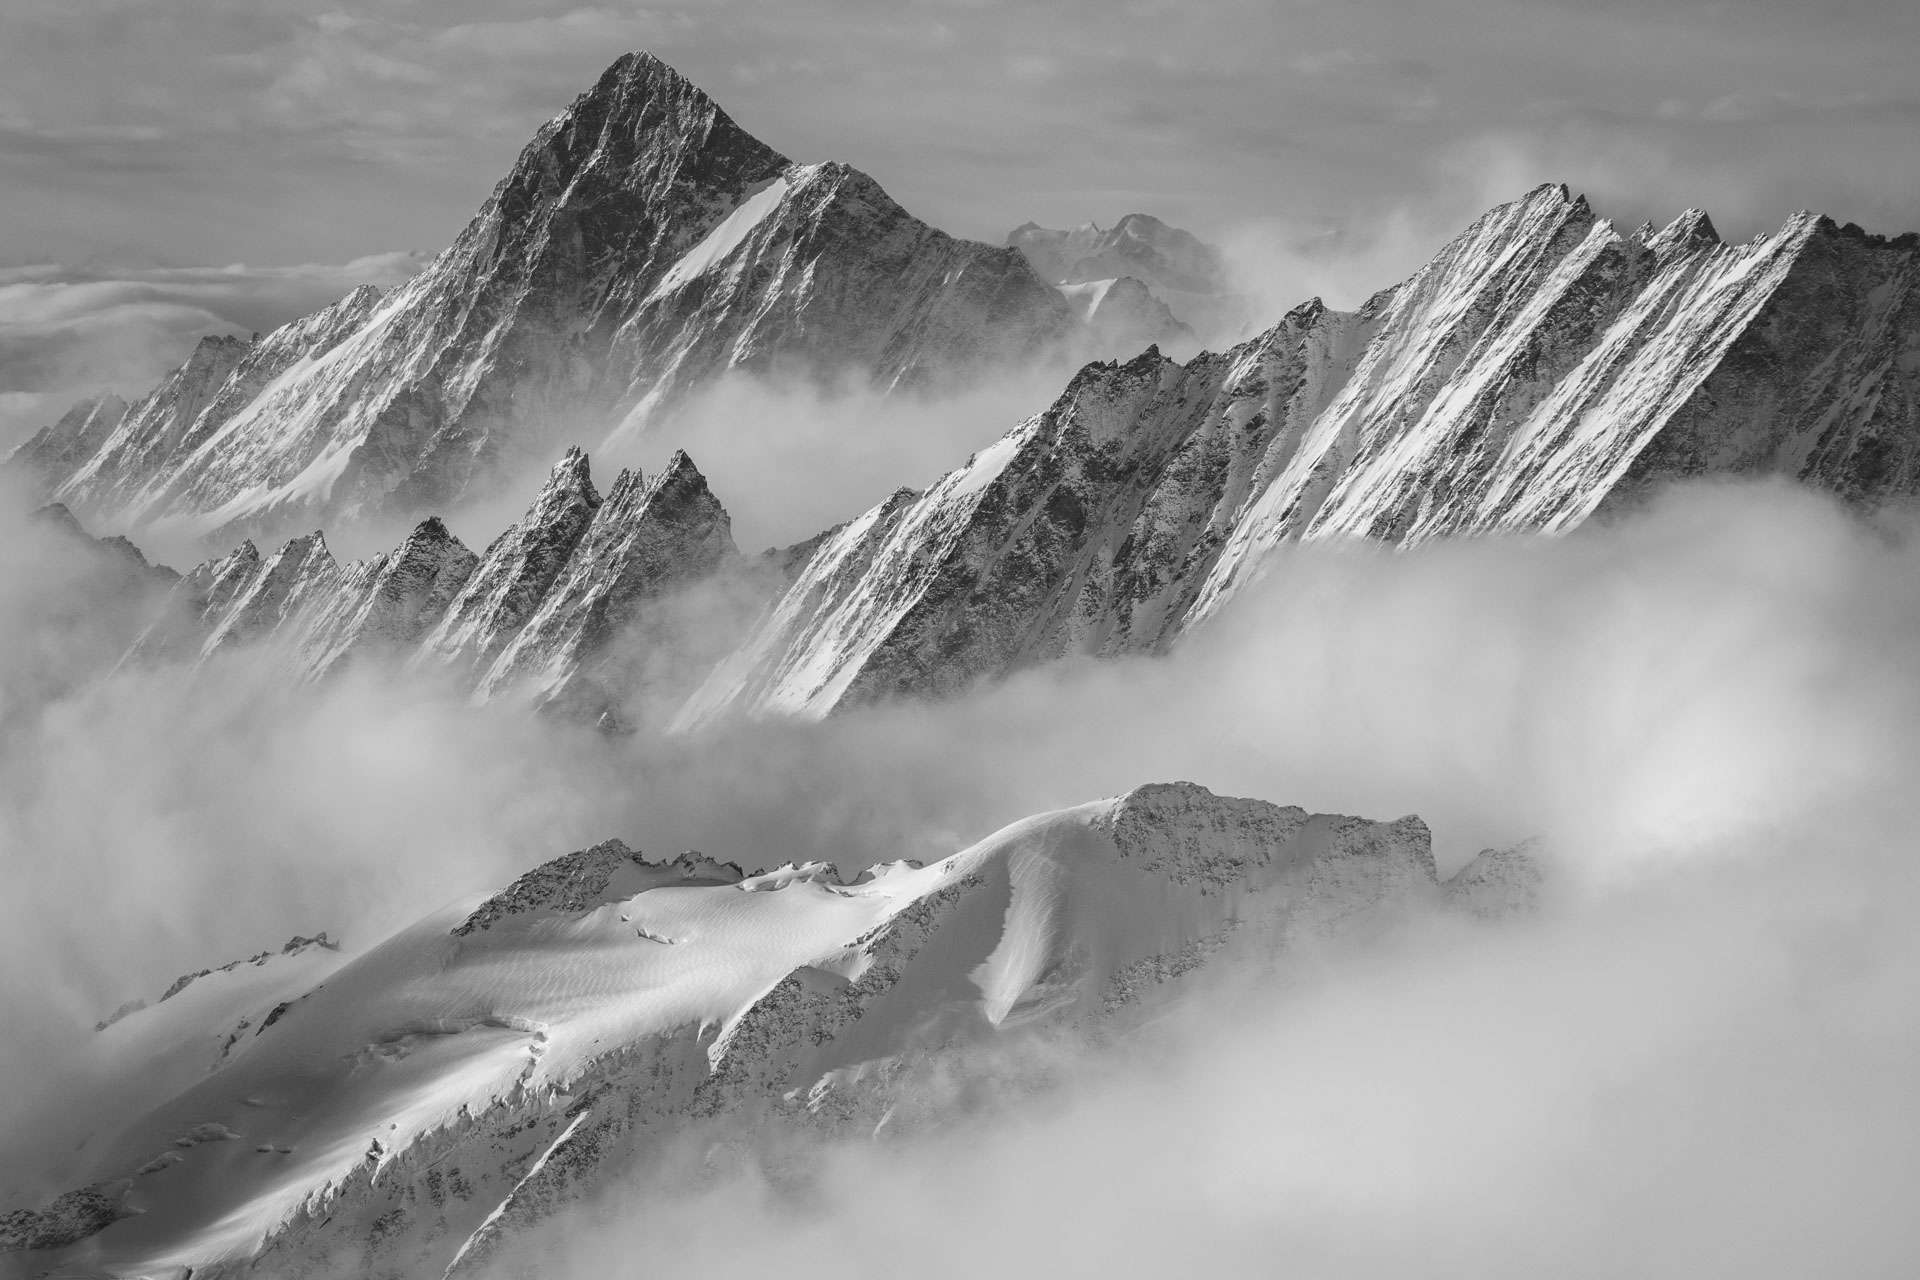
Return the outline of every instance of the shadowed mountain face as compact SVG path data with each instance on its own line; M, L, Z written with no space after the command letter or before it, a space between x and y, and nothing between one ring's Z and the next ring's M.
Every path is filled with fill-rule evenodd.
M1358 537L1405 545L1442 535L1568 530L1667 479L1709 474L1789 476L1870 503L1920 489L1920 240L1876 238L1807 214L1746 245L1722 245L1701 213L1623 235L1563 188L1547 186L1485 215L1412 278L1348 314L1309 301L1253 340L1180 363L1151 348L1132 361L1085 366L1053 404L923 492L908 490L759 566L754 588L772 600L741 633L713 638L677 720L684 727L733 711L809 716L898 695L939 695L1061 655L1160 652L1226 605L1277 548L1295 540ZM385 606L301 604L304 590L334 599L339 570L299 539L263 568L250 547L193 571L181 589L218 643L261 628L292 637L316 673L375 633L459 670L481 696L538 688L541 702L602 715L629 694L666 634L634 623L636 607L738 562L716 501L679 502L677 478L628 521L640 481L618 484L604 507L577 450L561 463L527 515L472 567L434 521L395 553L410 585ZM234 603L223 585L243 570L256 585ZM699 476L682 455L666 478ZM353 572L394 575L385 561Z
M1920 491L1920 238L1883 239L1807 214L1746 245L1723 245L1697 210L1666 227L1622 234L1562 187L1545 186L1484 216L1409 280L1346 314L1309 302L1248 343L1181 364L1151 350L1131 362L1087 366L1052 406L922 494L900 493L826 537L758 628L693 698L686 723L730 709L817 716L843 705L903 693L940 693L1064 654L1160 650L1225 605L1276 548L1294 540L1358 537L1405 545L1442 535L1568 530L1668 479L1706 474L1789 476L1867 503Z
M414 280L384 295L370 286L256 341L210 339L162 386L129 408L110 401L84 406L29 442L14 458L71 507L123 527L154 526L190 534L277 532L368 517L413 518L481 492L587 430L641 432L690 392L731 368L868 379L885 388L940 388L957 378L1054 354L1080 331L1070 306L1012 250L955 240L912 218L867 177L843 165L796 165L743 132L707 95L649 54L624 56L566 111L542 128L463 234Z

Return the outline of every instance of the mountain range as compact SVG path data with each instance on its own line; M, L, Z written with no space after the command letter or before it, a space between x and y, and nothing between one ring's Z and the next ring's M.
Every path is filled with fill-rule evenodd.
M130 405L110 396L85 404L27 442L15 460L80 516L125 527L225 536L408 514L483 494L590 423L600 439L643 435L662 414L729 369L837 380L849 374L884 389L937 391L986 372L1084 353L1089 336L1065 298L1035 275L1018 251L953 239L910 216L869 177L843 164L796 164L745 133L705 94L650 54L624 56L564 112L541 129L459 238L411 281L386 293L369 286L256 340L210 337L157 389Z
M1920 236L1885 239L1808 214L1744 245L1722 244L1701 212L1622 233L1561 186L1545 185L1479 219L1409 280L1344 313L1312 299L1245 343L1180 363L1151 347L1129 360L1087 364L1053 403L923 491L903 490L819 537L751 562L765 606L717 651L672 718L684 728L726 713L812 715L900 694L939 695L1061 655L1160 652L1222 609L1288 543L1358 537L1402 546L1452 534L1559 533L1632 505L1659 483L1708 475L1792 477L1866 504L1904 497L1920 486ZM190 572L177 590L203 653L238 635L278 633L320 674L359 645L407 646L410 661L450 663L484 697L515 690L614 720L673 592L722 568L741 569L722 505L683 453L662 473L685 501L643 501L638 477L620 479L603 509L577 450L566 455L524 516L479 561L431 518L388 555L343 571L312 534L264 558L250 545Z
M322 683L363 665L600 725L695 736L721 718L819 718L891 699L941 697L1067 655L1163 654L1218 617L1292 544L1346 539L1400 548L1455 535L1564 534L1631 509L1662 483L1713 476L1782 476L1870 506L1920 490L1920 236L1882 237L1808 213L1744 244L1723 243L1702 211L1622 231L1561 184L1542 185L1484 214L1409 278L1344 311L1312 298L1222 351L1183 350L1240 305L1219 254L1145 214L1059 232L1025 224L998 247L957 240L918 221L847 165L794 163L746 134L702 92L650 55L625 56L536 136L460 238L407 285L365 290L254 340L211 336L150 395L85 402L23 445L9 464L49 498L33 528L113 614L84 666L213 668L236 649L274 650L298 678ZM1283 973L1295 949L1416 907L1471 929L1529 906L1548 880L1537 848L1490 850L1443 883L1422 821L1313 814L1177 782L1025 818L939 861L840 869L756 849L651 861L615 840L561 855L495 892L451 903L389 937L338 943L344 928L185 975L102 1018L93 1047L106 1089L38 1203L0 1215L0 1263L86 1276L538 1274L530 1243L554 1212L661 1163L686 1143L721 1152L775 1132L837 1138L953 1122L927 1099L1055 1033L1123 1045L1227 958ZM676 411L729 375L859 383L891 397L933 395L1062 361L1074 366L1053 401L923 489L906 488L793 546L742 551L728 510L692 457L663 443ZM178 576L81 527L187 533L219 552ZM449 527L454 510L531 472L521 517L471 547ZM327 529L406 527L392 549L342 564ZM661 459L598 483L582 445Z

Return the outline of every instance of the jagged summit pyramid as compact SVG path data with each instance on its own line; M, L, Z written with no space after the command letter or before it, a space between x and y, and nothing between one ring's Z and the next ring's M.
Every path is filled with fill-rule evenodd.
M642 433L692 391L732 368L868 378L884 387L930 386L1053 351L1077 329L1071 307L1012 250L955 240L911 217L866 176L841 164L797 165L740 129L706 94L652 55L628 54L536 135L460 237L412 281L385 294L368 287L256 341L212 339L156 391L127 408L107 400L70 415L15 455L51 492L97 522L206 535L283 537L290 530L372 517L415 519L525 474L581 428Z

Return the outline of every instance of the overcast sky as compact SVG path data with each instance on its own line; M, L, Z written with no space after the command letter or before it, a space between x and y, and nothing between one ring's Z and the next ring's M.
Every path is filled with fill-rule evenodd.
M390 276L400 251L434 251L450 240L533 133L624 50L650 48L706 88L750 131L797 160L843 159L871 172L910 210L954 232L994 240L1026 218L1057 226L1144 210L1221 240L1291 242L1334 231L1355 255L1354 281L1282 280L1278 293L1360 292L1391 283L1483 208L1545 180L1566 180L1624 223L1704 205L1729 237L1746 238L1809 206L1887 233L1920 227L1920 7L1912 0L898 0L669 0L647 7L544 0L358 0L335 7L274 0L7 0L0 8L0 270L0 399L0 437L9 412L41 413L20 397L48 384L44 312L55 303L70 330L82 296L59 293L67 282L132 281L149 309L169 287L150 268L320 264L292 275L229 274L226 290L247 295L246 316L209 313L239 329L309 306L314 281ZM204 328L204 290L165 316L166 335ZM9 355L9 334L41 355L31 378Z
M1908 0L1813 4L1795 0L1134 0L798 0L579 6L542 0L364 0L339 6L268 0L7 0L0 25L0 258L6 261L327 262L445 244L503 173L526 138L627 48L651 48L713 93L747 128L798 160L843 159L871 171L912 210L959 233L996 238L1027 217L1058 224L1146 209L1205 232L1260 215L1337 221L1381 203L1418 201L1444 185L1493 186L1562 177L1635 214L1705 204L1731 232L1750 233L1811 205L1889 232L1920 224L1920 6Z

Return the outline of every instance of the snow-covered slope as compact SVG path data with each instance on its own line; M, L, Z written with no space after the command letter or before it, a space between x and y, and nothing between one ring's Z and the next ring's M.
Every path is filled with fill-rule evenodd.
M678 452L650 479L636 470L621 471L604 501L594 488L585 452L574 448L562 458L526 515L475 556L435 516L421 522L396 549L341 567L318 531L295 538L266 558L249 542L223 558L198 565L175 586L168 612L131 647L129 661L205 660L231 644L277 645L298 675L320 679L358 660L446 672L482 698L509 696L591 719L615 710L627 690L626 674L660 632L650 609L664 596L707 577L736 557L728 517L687 454Z
M900 493L825 539L756 631L695 696L682 718L690 722L729 708L820 716L840 705L902 692L943 692L1059 653L1157 650L1222 607L1278 546L1296 539L1366 537L1404 545L1444 534L1566 530L1662 480L1705 473L1789 475L1866 502L1920 490L1920 236L1887 240L1804 213L1748 245L1722 245L1701 213L1622 235L1561 186L1544 186L1485 215L1411 279L1348 315L1310 302L1252 341L1181 364L1150 350L1134 361L1086 367L1055 404L922 494Z
M796 165L740 130L706 95L651 55L626 55L537 136L461 236L412 281L383 295L369 286L256 342L211 338L158 389L124 413L77 412L32 441L20 455L74 509L127 527L149 525L197 534L275 532L373 515L417 519L557 451L560 432L638 430L692 389L729 367L868 377L884 387L928 386L1041 357L1077 331L1070 307L1014 250L955 240L913 219L867 177L841 164Z
M127 413L129 405L120 397L111 393L78 402L56 422L42 429L18 447L8 460L10 465L39 476L65 476L94 456Z
M456 902L255 1014L210 1071L134 1121L86 1142L84 1185L128 1215L45 1260L67 1274L230 1274L261 1255L274 1275L384 1277L467 1272L529 1225L702 1125L710 1136L779 1124L870 1130L911 1088L915 1066L1027 1031L1147 1015L1183 988L1182 978L1227 950L1283 962L1287 942L1410 897L1438 900L1426 827L1413 817L1386 824L1222 797L1177 783L1023 820L933 865L884 864L847 880L820 863L749 875L697 855L651 864L614 841L555 860L487 900ZM128 1014L102 1034L171 1036L171 1001Z

